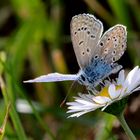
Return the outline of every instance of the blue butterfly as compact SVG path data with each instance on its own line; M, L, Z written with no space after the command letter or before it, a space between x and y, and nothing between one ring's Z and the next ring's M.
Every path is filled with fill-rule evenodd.
M122 66L115 63L123 55L126 48L127 34L126 27L122 25L118 24L114 26L107 31L102 35L103 31L103 26L102 22L95 18L93 15L89 14L80 14L73 17L70 25L72 42L75 53L78 63L80 67L78 74L66 74L52 73L47 75L41 76L32 80L24 81L25 83L38 82L46 82L65 81L72 80L77 81L81 84L86 86L88 90L92 90L95 87L107 77L111 74L114 73L118 72L122 67Z

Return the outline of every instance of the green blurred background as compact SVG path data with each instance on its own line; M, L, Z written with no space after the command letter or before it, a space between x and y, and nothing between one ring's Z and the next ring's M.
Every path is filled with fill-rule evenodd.
M4 131L0 136L6 140L95 140L126 140L128 139L115 117L99 111L92 112L78 118L68 119L67 120L68 114L66 114L67 109L65 103L61 108L60 105L70 89L72 82L49 83L27 84L23 84L22 80L27 80L38 76L56 71L62 73L77 73L79 69L70 39L70 23L72 16L81 13L90 13L94 15L103 22L105 30L118 23L123 24L127 26L128 34L128 46L127 50L123 56L118 62L123 65L126 70L130 70L135 66L140 64L140 2L136 0L70 0L66 1L62 0L5 0L0 2L0 83L1 87L0 102L0 125ZM140 124L139 120L140 116L140 96L138 92L129 97L129 101L125 113L125 117L130 127L136 136L136 137L140 139ZM81 88L77 86L68 97L68 101L72 100L72 96L76 95ZM8 120L5 116L9 103L10 104ZM5 124L4 119L6 120L6 130L3 124Z

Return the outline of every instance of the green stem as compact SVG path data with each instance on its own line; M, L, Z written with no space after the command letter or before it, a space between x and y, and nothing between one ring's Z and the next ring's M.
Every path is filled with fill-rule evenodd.
M3 140L4 138L5 130L8 118L10 106L10 103L9 103L6 110L6 114L1 128L0 140Z
M16 111L16 110L12 104L11 103L10 113L9 111L10 115L10 116L14 125L16 132L17 135L19 140L27 140L27 138L25 134L24 129L22 125L19 117L17 112ZM8 95L7 91L6 86L1 76L0 77L0 85L2 92L5 102L5 103L8 107L9 102L11 102L11 101Z
M121 114L117 115L117 117L121 124L125 132L129 138L131 140L136 140L136 138L131 130L127 124L124 117L123 112Z

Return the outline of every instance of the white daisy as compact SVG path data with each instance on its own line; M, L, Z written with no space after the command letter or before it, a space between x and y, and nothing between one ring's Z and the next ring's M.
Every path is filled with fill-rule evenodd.
M75 97L74 96L75 100L74 102L69 102L67 103L69 111L66 113L71 113L73 114L68 117L78 117L82 115L91 111L93 111L99 108L102 108L102 111L108 106L113 103L125 97L138 90L140 90L140 69L137 65L134 69L129 72L126 78L125 79L124 70L121 70L119 73L118 77L115 81L111 82L109 81L105 81L105 87L100 91L98 95L84 94L79 94L79 97Z

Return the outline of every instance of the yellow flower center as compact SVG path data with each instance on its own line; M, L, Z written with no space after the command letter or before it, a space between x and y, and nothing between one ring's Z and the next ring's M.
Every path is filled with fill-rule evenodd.
M109 86L107 86L103 88L98 95L99 96L111 97L110 96L108 92L108 90ZM122 88L122 85L117 85L115 86L116 90L118 90Z
M100 96L104 96L109 97L108 90L108 86L106 87L104 87L98 95Z
M116 88L116 90L118 90L122 88L122 85L117 85Z

